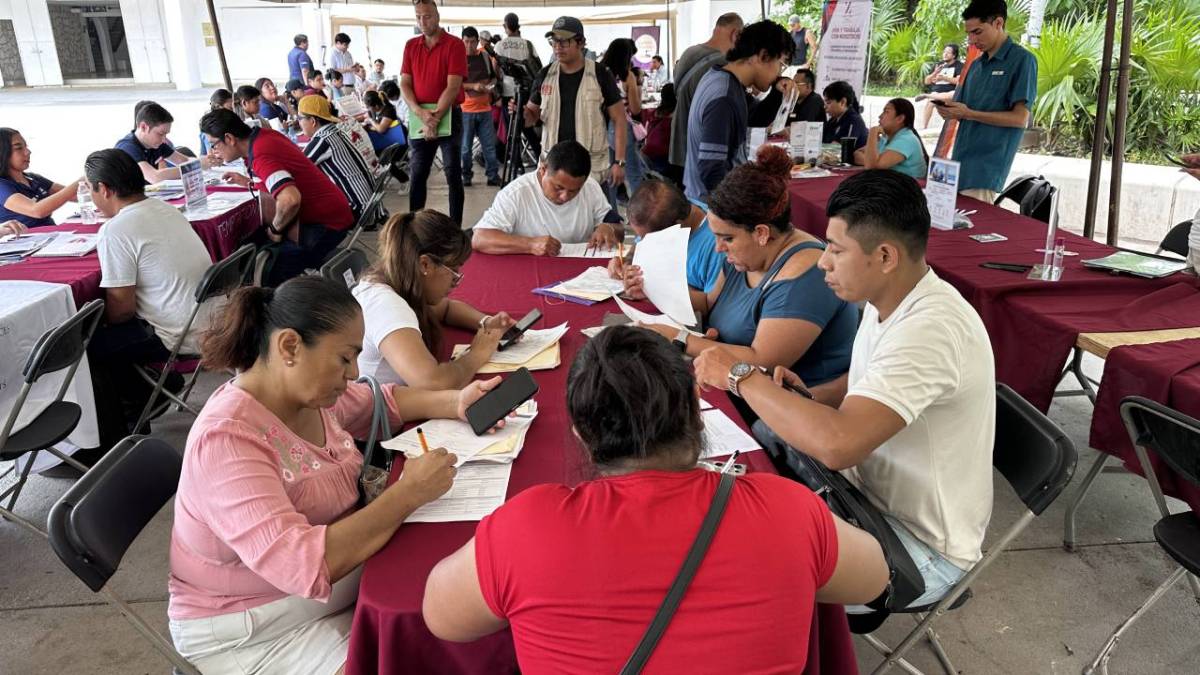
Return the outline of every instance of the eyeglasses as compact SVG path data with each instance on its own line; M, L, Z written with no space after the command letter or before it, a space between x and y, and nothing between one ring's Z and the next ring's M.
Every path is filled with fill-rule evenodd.
M221 138L216 138L208 137L208 143L210 148L214 148L219 145L225 143L223 135Z
M552 37L548 38L548 42L552 47L556 46L560 46L565 47L578 40L578 38L570 38L562 39Z
M456 271L445 264L438 262L439 265L449 271L452 276L451 283L452 288L456 287L460 285L465 275L463 272Z

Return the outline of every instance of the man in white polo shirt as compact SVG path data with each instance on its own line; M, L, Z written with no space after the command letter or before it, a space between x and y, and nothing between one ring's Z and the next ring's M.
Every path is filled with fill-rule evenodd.
M163 361L181 337L186 323L194 307L196 290L212 259L197 234L177 208L144 195L145 180L137 163L122 150L110 149L93 152L85 162L85 172L96 206L109 220L100 228L97 250L102 274L100 285L105 292L105 324L98 330L88 348L95 389L102 444L115 442L131 432L148 433L129 429L129 423L135 422L150 395L150 387L132 370L134 365ZM202 307L183 345L183 353L199 353L199 336L207 327L211 306ZM182 385L182 377L174 375L167 381L173 390Z
M803 386L795 375L781 368L771 377L734 359L717 347L704 352L696 360L697 377L705 386L725 388L742 397L770 429L792 447L845 474L884 513L925 580L925 593L912 604L917 607L939 600L981 556L981 546L992 509L992 453L995 419L994 361L989 338L976 312L951 285L940 279L924 261L930 218L923 193L913 179L893 171L871 169L842 182L828 202L828 246L818 262L836 296L849 302L867 302L854 345L849 373L838 380L812 388L813 401L776 385L782 379Z
M587 150L576 141L563 141L553 147L535 173L527 173L511 182L497 194L491 206L475 226L472 243L474 249L486 253L558 256L562 244L586 243L603 248L612 248L624 236L618 215L614 214L600 184L590 177L591 163Z

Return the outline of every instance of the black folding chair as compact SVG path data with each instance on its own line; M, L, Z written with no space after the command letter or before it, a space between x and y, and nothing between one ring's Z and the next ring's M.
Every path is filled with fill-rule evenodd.
M997 389L996 430L993 451L993 466L1004 477L1025 506L1025 510L1016 521L966 573L939 602L931 606L905 609L901 613L912 613L918 620L918 626L893 650L873 635L865 635L863 639L886 656L884 662L872 672L877 675L897 666L910 673L921 673L903 657L921 638L928 639L940 663L949 675L957 675L958 671L953 666L932 629L932 624L949 610L961 606L960 597L965 597L972 583L1031 522L1051 505L1070 481L1076 465L1077 455L1072 442L1058 426L1006 385L998 384Z
M1189 245L1188 241L1190 232L1193 225L1193 221L1190 220L1175 224L1161 242L1156 253L1169 252L1184 257L1188 256Z
M1200 598L1200 587L1195 576L1200 574L1200 520L1194 510L1171 514L1149 456L1151 451L1158 456L1164 465L1192 485L1200 485L1200 421L1148 399L1134 396L1125 398L1121 403L1120 411L1161 517L1152 528L1157 544L1180 566L1127 619L1117 626L1097 656L1083 672L1087 675L1097 672L1107 675L1109 660L1122 635L1155 603L1186 574L1195 594Z
M345 283L348 288L353 288L370 263L365 253L358 249L348 248L341 249L327 262L320 269L320 275L326 279Z
M43 334L35 344L22 370L24 382L0 431L0 461L12 461L12 465L3 475L15 472L17 460L24 457L25 463L16 484L0 495L0 501L9 497L7 508L0 507L0 516L18 523L31 531L46 536L44 532L28 520L13 513L16 502L40 451L44 450L82 471L87 471L87 467L52 447L67 438L75 429L82 415L82 408L76 403L63 400L103 313L103 300L93 300L66 321ZM64 370L68 371L53 401L17 433L12 432L23 406L35 384L44 376Z
M255 261L255 245L245 244L225 259L209 267L197 288L195 295L195 304L176 342L172 347L168 358L164 363L151 366L140 365L135 367L136 371L153 389L138 419L135 430L142 429L144 423L164 412L173 402L177 410L187 410L197 416L200 412L186 402L202 368L197 364L178 396L165 388L165 383L175 364L180 358L183 346L192 329L194 321L202 305L211 299L228 294L243 285ZM185 355L185 358L199 359L199 355ZM158 400L160 395L167 399L159 404Z
M1057 216L1057 205L1058 189L1042 176L1025 175L1015 179L995 198L994 205L999 205L1006 200L1010 200L1018 204L1021 215L1034 218L1048 224Z
M344 240L340 248L347 249L352 249L358 244L362 233L369 224L374 224L378 218L382 205L383 191L377 189L363 208L362 212L348 235Z
M47 525L51 547L68 569L94 592L102 592L149 642L169 660L178 672L199 675L199 671L178 654L170 642L150 626L131 606L108 587L108 582L116 572L125 553L142 530L172 498L176 491L182 467L182 454L163 440L144 436L130 436L118 443L58 500L49 513Z

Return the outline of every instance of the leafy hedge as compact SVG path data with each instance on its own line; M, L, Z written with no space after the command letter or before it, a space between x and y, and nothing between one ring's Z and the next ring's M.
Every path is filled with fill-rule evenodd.
M1130 99L1126 146L1131 160L1159 162L1165 150L1200 150L1200 0L1136 0L1131 52ZM1104 3L1094 0L1049 0L1040 45L1031 49L1039 63L1038 100L1034 110L1035 122L1046 130L1043 151L1079 156L1088 155L1097 112L1096 103L1104 29ZM966 0L876 0L872 24L869 92L880 85L892 92L898 89L915 96L946 43L955 42L965 47L965 37L959 16ZM776 17L783 23L789 14L798 13L811 28L819 27L820 0L795 0L790 7L785 6ZM1026 28L1029 0L1014 0L1009 3L1008 33L1018 40ZM1109 132L1116 102L1110 96Z

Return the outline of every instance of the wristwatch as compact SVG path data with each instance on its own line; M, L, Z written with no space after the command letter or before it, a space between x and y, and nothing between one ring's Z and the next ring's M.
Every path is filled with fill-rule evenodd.
M618 166L624 168L626 165L627 161L623 159L619 159L614 162L616 166Z
M727 377L729 391L736 396L741 397L738 389L739 384L759 369L755 366L745 362L738 362L733 365L730 370Z
M685 328L681 328L672 341L675 346L681 351L679 352L686 354L687 350L687 339L689 335L689 331Z

